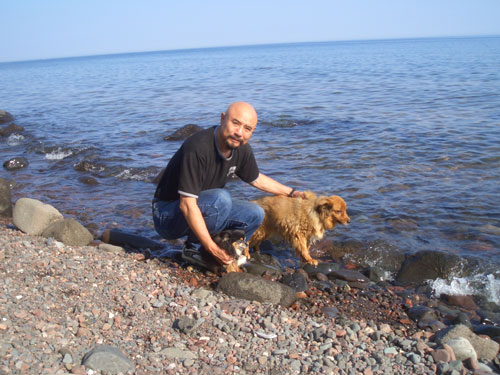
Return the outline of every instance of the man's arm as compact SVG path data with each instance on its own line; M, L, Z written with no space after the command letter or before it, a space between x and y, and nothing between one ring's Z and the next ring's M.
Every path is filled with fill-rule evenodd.
M214 242L210 235L201 212L197 204L197 199L192 197L182 196L181 194L180 199L180 209L184 215L189 226L204 248L208 251L221 262L224 264L230 264L233 258L227 254L224 250L220 249L218 245Z
M258 178L251 185L263 191L276 195L283 195L288 196L291 192L293 197L299 197L304 198L304 193L300 191L295 190L291 187L284 185L273 179L261 173L260 173Z

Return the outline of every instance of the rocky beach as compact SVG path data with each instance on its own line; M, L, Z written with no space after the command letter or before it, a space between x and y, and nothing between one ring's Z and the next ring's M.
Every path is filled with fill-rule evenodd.
M267 271L259 274L237 273L218 275L186 265L173 259L156 257L154 250L126 248L85 237L85 228L77 223L61 225L66 219L54 207L24 197L14 205L13 218L5 217L0 226L1 293L0 298L0 374L148 374L157 373L180 374L290 374L307 373L330 374L474 374L500 373L498 313L481 311L471 297L446 296L440 299L430 297L413 289L370 280L350 264L324 263L317 269L285 269L280 276Z

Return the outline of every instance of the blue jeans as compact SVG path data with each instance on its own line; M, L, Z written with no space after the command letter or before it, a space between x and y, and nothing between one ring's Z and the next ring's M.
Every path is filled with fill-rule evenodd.
M211 235L218 233L225 229L241 229L245 231L246 238L247 242L253 234L258 229L264 218L264 211L259 205L250 202L232 199L230 193L224 189L212 189L201 192L197 200L198 205L205 221L208 230ZM195 238L187 223L185 218L179 207L180 200L173 201L169 202L157 200L153 200L152 208L155 230L164 238L170 240L188 236Z

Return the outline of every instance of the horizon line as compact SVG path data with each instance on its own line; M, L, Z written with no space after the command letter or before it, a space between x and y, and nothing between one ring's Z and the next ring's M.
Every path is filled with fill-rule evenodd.
M371 39L367 38L353 39L329 40L306 41L294 42L278 42L262 43L235 45L218 45L202 47L175 48L169 49L135 51L122 52L100 53L86 55L68 56L42 58L38 58L22 60L14 60L0 61L0 64L20 63L70 59L86 58L123 55L149 53L175 52L180 51L190 51L210 49L229 48L254 47L264 46L283 45L318 43L331 43L354 42L363 42L408 40L431 39L450 38L448 39L459 38L473 38L496 37L500 37L500 34L473 34L471 35L454 35L432 36L399 37L377 38Z

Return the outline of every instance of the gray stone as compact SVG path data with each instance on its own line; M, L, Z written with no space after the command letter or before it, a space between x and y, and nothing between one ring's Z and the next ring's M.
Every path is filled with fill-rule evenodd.
M451 339L458 337L463 337L467 339L473 347L477 354L477 358L489 361L493 360L498 353L500 345L496 342L490 339L480 337L475 334L465 325L460 324L442 330L436 333L435 337L435 341L440 344L447 343Z
M170 359L178 359L182 360L189 359L195 359L197 358L196 354L188 350L182 350L178 348L173 347L169 347L162 350L160 353Z
M196 325L196 321L194 319L190 318L187 316L182 316L174 322L174 328L178 329L181 332L185 334L190 334L194 329Z
M121 247L105 243L100 243L98 247L101 250L105 252L110 253L120 254L124 252L124 249Z
M341 269L337 270L334 270L327 275L331 279L338 279L348 281L348 282L367 283L369 282L369 279L358 271L345 269Z
M308 285L306 277L301 273L297 272L294 272L296 273L284 275L281 281L284 284L289 286L295 290L297 292L302 292L307 290L308 289Z
M4 124L10 122L14 120L14 117L10 113L3 110L0 110L0 124Z
M82 225L73 219L62 219L52 223L42 232L42 236L49 238L53 238L67 245L72 246L84 246L90 243L93 239L92 234Z
M452 348L455 354L457 360L462 361L468 358L472 358L476 360L477 359L477 355L472 345L466 338L462 337L457 337L449 340L445 343Z
M23 157L14 157L4 162L3 165L4 168L9 171L21 169L26 167L30 164L29 163L27 159Z
M41 235L48 226L54 222L63 218L63 215L56 209L52 206L43 203L37 200L29 198L20 198L15 204L13 212L13 222L16 227L27 234L37 235Z
M234 297L262 302L267 302L275 304L279 304L288 308L296 299L296 293L292 288L280 283L267 280L257 276L245 273L230 273L223 276L219 281L216 289Z
M340 269L340 265L336 263L320 263L316 266L309 264L304 265L303 269L307 272L308 275L312 276L319 273L322 274L327 275L333 271L339 270Z
M10 185L6 179L0 178L0 216L3 217L12 217L12 207L11 194Z
M407 310L407 314L409 318L417 322L421 321L422 320L437 320L437 315L435 311L431 308L427 307L428 306L417 305Z
M107 372L113 374L123 373L123 374L134 370L134 365L118 348L106 345L100 345L93 348L90 352L86 353L82 360L82 364L88 368L97 371Z

